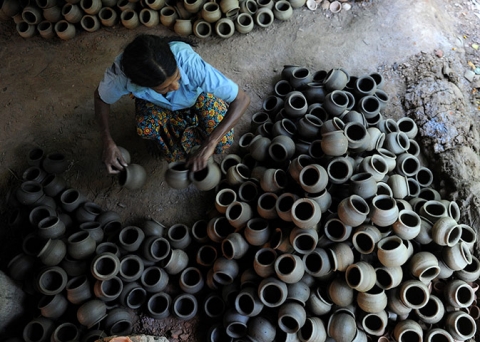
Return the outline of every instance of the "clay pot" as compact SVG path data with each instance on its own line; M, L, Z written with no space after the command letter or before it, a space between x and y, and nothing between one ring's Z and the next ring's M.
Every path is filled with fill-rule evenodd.
M39 316L26 324L23 330L22 335L24 341L31 342L45 342L49 341L51 335L55 328L54 321L48 318L43 317Z
M36 259L32 256L22 253L20 253L10 260L7 266L9 271L8 273L11 278L18 281L22 281L26 279L30 276L31 272L34 268Z
M268 220L274 219L278 217L275 207L276 203L278 199L278 195L274 193L270 192L265 192L258 197L257 204L257 212L261 218Z
M30 25L36 25L40 23L42 19L42 11L36 6L28 4L23 10L22 13L22 18L24 22Z
M371 76L367 75L364 75L357 78L354 84L353 90L352 90L355 97L359 99L365 96L373 95L376 91L377 86L375 81Z
M100 21L96 15L84 15L81 20L80 24L83 29L88 32L94 32L100 29L101 25Z
M164 0L145 0L145 4L150 8L154 10L159 10L166 5Z
M365 262L361 261L351 265L347 267L345 275L347 283L350 287L360 292L365 292L370 290L375 285L376 281L376 276L375 269L369 264Z
M475 335L476 329L476 325L474 319L466 313L462 311L455 311L446 315L445 327L448 332L452 336L454 340L464 341L470 339Z
M109 252L105 252L95 256L91 264L91 272L93 276L97 279L102 281L112 279L117 275L120 270L120 260L116 255Z
M447 282L443 291L445 302L445 304L451 306L455 308L466 308L471 306L475 298L475 295L472 287L462 280L456 279Z
M339 90L344 89L348 82L350 78L347 72L344 70L340 68L335 68L328 71L328 72L325 78L324 83L327 90L327 91L331 92L335 90Z
M280 1L276 3L275 3L273 12L276 19L281 20L288 20L292 17L293 13L293 8L291 4L287 1Z
M203 5L201 13L202 17L205 21L206 21L210 23L214 23L220 19L222 14L219 4L218 4L214 2L207 2Z
M383 266L390 267L401 266L407 261L410 256L406 246L403 242L402 239L397 236L390 236L380 240L377 245L377 255L378 259Z
M264 305L271 308L278 307L284 303L287 297L288 293L288 289L286 284L280 280L272 277L267 277L261 281L258 287L258 296Z
M96 15L101 9L103 5L101 0L81 0L80 3L81 8L88 14L91 15Z
M166 318L170 316L170 310L172 303L171 296L164 292L154 293L148 300L147 303L147 309L148 315L156 319L161 319Z
M77 260L82 260L86 259L92 255L95 251L96 247L96 243L94 239L90 235L87 231L79 231L69 236L67 242L67 250L69 255L73 258Z
M79 225L80 230L87 231L90 235L95 241L98 244L102 242L104 237L104 233L101 224L98 222L92 221L88 221L90 222L85 222Z
M140 308L145 302L147 296L146 291L139 283L134 281L124 284L123 289L119 297L119 300L122 305L127 307L133 310Z
M247 338L256 341L262 342L273 341L276 335L275 326L266 318L261 316L257 316L249 320L247 324Z
M203 244L209 241L209 238L207 233L208 221L204 220L197 220L192 226L191 232L193 240L197 242L198 243Z
M454 342L453 338L446 330L438 328L434 328L426 332L425 336L424 338L425 342L443 341L450 342Z
M197 264L202 266L209 267L213 265L218 256L217 250L213 246L209 245L202 245L198 250L196 256L196 260Z
M142 260L139 256L133 254L129 254L124 256L120 261L119 277L121 278L124 283L129 282L138 281L141 276L144 270L144 264Z
M13 17L20 13L21 13L21 3L18 2L14 0L5 0L7 1L3 1L0 7L0 9L5 15L9 17Z
M62 192L60 196L60 202L61 206L64 211L69 213L74 211L81 205L87 201L87 200L84 195L81 194L78 190L71 188L69 188Z
M403 276L403 269L399 266L392 267L379 267L375 268L376 278L376 285L385 290L389 290L398 286L402 282Z
M128 29L133 29L137 28L140 24L140 21L137 12L131 9L127 9L123 11L122 11L120 15L120 20L123 26L127 28ZM132 163L128 166L133 165Z
M287 333L293 334L298 332L305 323L306 319L306 314L305 310L302 305L297 303L291 302L290 303L286 303L281 306L278 311L278 325L281 330Z
M253 211L249 204L245 203L246 202L235 201L227 207L226 211L225 216L230 224L230 225L234 227L238 230L244 228L247 223L247 221L251 219L253 215Z
M190 245L192 239L189 231L189 227L183 224L174 224L168 229L167 233L167 237L169 241L172 248L185 249Z
M43 206L38 206L32 209L29 214L29 221L34 227L38 227L39 222L46 218L53 217L57 215L57 214L54 208L50 207L51 206L41 205Z
M227 259L224 257L220 257L215 260L212 268L213 270L213 274L214 280L220 284L225 285L231 284L237 276L239 271L239 267L237 262L233 259Z
M61 8L57 6L52 6L54 7L44 8L43 11L43 18L47 21L51 23L52 23L52 27L53 29L53 24L57 22L62 19L62 10Z
M314 200L319 206L322 213L322 214L326 212L330 207L332 203L332 197L330 193L325 189L317 193L305 193L305 197Z
M77 311L77 318L80 324L85 326L90 329L92 327L97 324L107 316L106 311L106 307L105 303L100 300L94 299L89 301L88 301L80 306Z
M321 147L326 156L342 156L347 152L348 148L348 138L344 135L343 131L334 131L322 134Z
M274 266L277 256L277 254L275 250L271 248L264 248L259 249L255 254L253 264L254 269L256 274L263 278L267 278L275 273Z
M231 233L222 241L221 246L222 251L223 255L228 259L241 259L248 251L249 246L247 242L241 234L237 233Z
M208 163L206 167L202 170L190 173L189 177L192 183L198 190L203 191L208 191L216 187L220 181L221 175L221 171L219 165L216 163Z
M315 248L312 252L303 255L302 259L305 267L305 272L315 277L321 277L326 275L332 271L332 264L328 254L326 250L322 248Z
M107 316L104 321L105 329L109 334L114 335L127 335L132 333L133 327L133 320L130 314L126 309L122 308L114 308L113 310L109 311Z
M39 301L37 307L39 309L42 316L47 318L56 319L60 317L65 313L67 309L68 303L64 295L60 293L52 296L48 295L42 296Z
M443 317L445 313L445 309L444 305L442 301L439 297L432 295L431 294L427 303L424 307L419 309L415 309L414 311L422 321L428 324L435 324L439 322Z
M57 265L62 261L66 254L66 247L65 243L61 240L57 239L48 239L43 247L40 251L37 256L45 266L53 266Z
M338 117L346 111L349 100L345 92L341 90L334 90L325 96L325 100L322 106L329 115L334 117Z
M318 317L307 317L304 326L300 328L300 330L296 333L300 341L305 342L322 341L326 340L327 336L326 329L324 324L322 320Z
M437 257L433 254L429 252L423 251L415 253L410 259L409 262L409 269L412 275L417 278L424 283L428 285L433 279L437 277L440 272L438 265L438 261Z
M328 181L328 175L325 169L321 166L317 164L306 165L300 172L299 175L299 183L303 190L309 193L318 193L322 191L326 188Z
M376 195L371 201L369 217L374 224L379 227L386 227L391 225L396 222L398 218L399 210L397 205L395 199L387 195Z
M116 276L112 278L107 280L97 280L95 283L93 288L95 296L105 302L111 302L117 299L120 295L123 289L123 283L121 279Z
M160 9L160 21L164 26L173 28L173 26L175 22L178 17L178 15L174 7L170 6L166 6Z
M119 233L118 240L119 246L128 252L133 252L137 251L140 247L145 237L145 234L142 229L136 226L128 226L121 229Z
M348 313L340 312L341 313L336 313L330 316L328 323L327 329L328 335L332 337L336 341L352 341L356 334L357 329L354 317Z
M365 332L370 335L376 336L380 336L384 335L388 322L388 316L386 311L383 310L377 313L367 313L362 317L361 322L361 326Z
M442 259L448 267L452 270L457 271L465 268L468 264L472 263L472 256L470 251L467 246L464 242L460 242L455 245L451 247L447 246L442 249Z
M298 255L288 254L283 254L278 256L274 264L274 269L277 276L280 280L288 284L296 283L303 277L305 270L304 265L301 259Z
M423 331L420 325L416 322L410 319L409 319L398 322L393 329L393 335L397 342L405 342L411 340L412 338L417 339L420 341L423 339Z
M119 19L117 14L112 8L108 7L104 7L98 12L98 17L102 25L107 27L111 27L117 24Z
M344 157L338 157L331 159L328 163L326 170L331 184L342 184L346 183L353 173L353 168L352 164L348 158Z
M382 237L381 233L378 228L372 225L361 225L355 229L355 231L352 237L352 242L354 247L359 253L364 254L369 254L373 252L375 248L377 243Z
M321 211L318 203L311 199L306 198L302 198L295 201L292 206L291 210L292 214L292 220L295 225L300 228L312 228L320 221L321 217Z
M224 216L218 216L220 217L215 217L210 220L207 225L207 234L210 239L214 242L220 243L223 239L231 233L235 232L236 228L232 226L229 222L228 218Z
M409 240L413 239L419 235L421 228L421 220L417 213L412 210L404 209L399 212L397 221L393 223L392 228L396 235L405 240Z
M74 23L72 23L66 20L60 20L55 24L54 28L57 35L60 39L65 40L69 40L74 38L76 34L76 29L74 25Z
M187 267L188 261L188 256L184 250L178 249L172 249L166 258L162 260L162 265L166 272L170 275L174 275L179 273Z
M92 293L90 287L90 283L86 276L87 275L80 275L72 278L67 282L66 287L67 298L70 303L75 304L80 304L88 300L92 297Z
M430 294L428 289L425 284L418 280L408 280L401 283L399 287L399 296L400 300L404 303L404 305L412 309L420 309L425 306L428 301Z
M41 184L35 181L24 181L16 191L16 198L21 204L26 205L32 205L41 198L44 194Z
M136 190L140 188L145 184L146 180L146 172L144 168L140 165L136 164L129 164L128 166L124 167L124 169L120 172L119 177L119 185L129 190ZM123 21L126 19L122 19L122 23Z
M202 274L198 268L192 267L188 267L181 272L179 280L179 284L180 288L183 292L191 294L195 294L202 290L204 286L204 279Z
M63 323L58 326L54 331L52 334L51 339L52 342L63 342L79 340L80 336L80 332L76 325L72 323L66 322L68 323Z
M461 240L462 230L455 220L449 217L445 216L441 217L433 224L431 232L433 241L439 245L443 246L447 246L451 247L455 245Z
M358 226L363 223L369 214L370 210L367 203L364 199L357 195L351 195L340 202L338 206L338 216L342 222L350 226L354 227Z
M369 290L365 292L359 292L357 296L357 303L360 309L368 313L377 313L383 311L387 306L388 300L384 290L377 286L374 286Z
M185 293L181 294L174 298L172 305L173 312L175 316L182 320L188 320L194 317L198 310L198 304L197 300L194 296L190 294Z
M188 168L185 167L185 162L181 161L173 162L168 164L168 168L165 174L165 179L168 185L172 188L180 190L187 188L191 181Z
M145 269L141 276L140 280L143 287L148 293L155 293L163 291L166 287L168 285L169 277L166 271L162 268L155 266L150 266Z
M349 189L351 193L359 196L365 199L370 199L376 195L377 187L376 182L371 173L365 172L360 173L356 173L350 177L350 182Z
M479 278L480 274L480 261L476 257L472 255L472 263L467 265L464 269L456 271L455 273L456 277L464 281L469 282L474 282Z
M268 27L273 24L274 18L275 18L272 10L267 7L261 7L255 12L254 17L255 22L259 27L264 28Z
M272 160L276 162L284 162L291 159L295 152L295 143L291 137L281 135L273 138L268 148L268 153Z
M55 295L59 293L66 287L67 283L67 275L65 271L61 267L57 266L52 266L44 268L40 271L36 278L36 286L39 292L45 295Z
M318 242L318 235L315 229L304 229L296 227L290 232L290 242L296 252L303 255L310 253L314 250Z
M49 174L44 178L41 184L42 184L43 190L46 195L51 197L55 197L63 191L66 187L66 182L64 178L58 175L53 174Z

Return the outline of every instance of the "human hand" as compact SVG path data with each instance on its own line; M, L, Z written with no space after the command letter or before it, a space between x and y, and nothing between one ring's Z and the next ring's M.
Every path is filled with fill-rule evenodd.
M213 155L215 149L215 145L211 144L203 144L195 149L193 153L189 156L186 163L186 167L189 168L192 172L196 172L201 170L207 167L208 162L209 158Z
M103 154L102 159L106 166L107 170L109 174L118 174L124 167L128 166L116 144L112 140L104 145Z

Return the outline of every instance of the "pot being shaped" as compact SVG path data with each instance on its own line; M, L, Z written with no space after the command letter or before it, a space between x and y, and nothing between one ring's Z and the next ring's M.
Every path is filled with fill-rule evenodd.
M376 281L376 276L375 269L368 262L361 261L348 266L346 270L345 276L347 284L352 288L360 292L365 292L370 290L375 285Z
M130 164L125 167L123 171L120 172L119 177L119 185L129 190L136 190L141 188L145 184L147 176L146 171L141 165L137 164Z
M428 324L436 324L441 321L445 314L445 307L443 301L438 297L431 294L427 303L424 307L419 309L415 309L414 311L419 318L424 322Z
M328 72L325 78L324 83L326 88L328 92L331 92L335 90L341 90L345 88L350 79L350 77L348 73L343 69L339 68L335 68L328 71Z
M287 297L288 293L288 289L286 284L282 281L276 278L272 277L267 277L261 281L258 287L258 296L264 305L271 308L281 306L285 301Z
M194 172L190 173L190 179L192 183L198 190L203 191L208 191L216 187L220 181L221 177L221 172L220 168L218 164L214 162L215 163L208 163L204 169Z
M330 316L328 323L327 329L328 335L332 337L336 341L353 341L353 340L357 333L357 328L355 318L351 315L344 312L334 313L334 314Z
M401 238L397 236L389 236L380 240L377 244L377 255L378 259L383 266L390 267L401 266L407 261L410 256L409 252L406 246Z
M320 221L321 217L321 211L318 203L311 199L307 198L303 198L295 201L292 206L291 210L292 214L292 220L294 224L298 227L303 229L307 229L315 227Z
M368 313L377 313L383 311L387 307L388 299L386 294L384 290L377 286L374 286L369 290L365 292L359 292L357 296L357 303L360 309Z
M396 324L393 330L393 335L396 341L401 342L405 342L414 340L423 341L423 331L420 325L416 322L410 319L405 320L401 321Z

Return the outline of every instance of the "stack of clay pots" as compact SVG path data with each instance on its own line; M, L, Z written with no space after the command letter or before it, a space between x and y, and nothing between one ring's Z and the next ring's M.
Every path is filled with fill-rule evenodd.
M255 25L263 28L271 25L275 19L282 20L287 20L293 15L293 9L304 5L306 0L226 0L218 1L192 0L180 0L176 1L154 0L135 1L123 0L39 0L31 1L26 4L16 0L3 0L0 4L0 20L8 20L13 17L18 33L25 38L30 38L38 33L44 38L49 39L56 36L67 41L75 37L79 29L88 32L93 32L103 27L110 27L120 23L128 29L134 29L141 25L151 28L161 24L173 30L180 36L187 36L193 34L199 38L205 38L215 33L218 37L226 38L230 37L237 31L243 34L250 32Z
M313 71L306 67L291 65L283 69L281 78L274 84L274 93L264 99L262 109L252 115L251 130L239 138L239 153L227 155L220 164L222 176L216 187L215 210L207 220L205 242L201 249L212 266L206 272L206 285L224 302L223 324L212 324L208 341L248 338L261 341L323 341L329 338L339 341L395 340L399 342L468 340L475 335L479 309L476 304L477 280L480 274L480 261L472 254L476 238L475 229L460 222L460 211L456 202L443 199L415 141L418 131L416 123L407 116L396 121L382 116L390 98L383 89L384 79L378 72L354 77L341 68L325 71ZM178 189L189 186L189 171L173 162L164 176L169 185ZM198 235L196 227L192 227L192 235Z

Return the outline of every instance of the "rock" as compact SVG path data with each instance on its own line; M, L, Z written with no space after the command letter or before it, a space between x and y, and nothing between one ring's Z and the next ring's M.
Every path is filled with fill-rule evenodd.
M26 295L18 285L10 278L4 273L0 270L0 335L2 335L11 323L20 318L24 313L24 303Z
M439 49L435 49L437 50L434 50L435 55L440 58L442 58L444 54L443 50Z
M470 82L472 82L474 78L475 74L475 72L471 70L467 70L464 74L465 79L466 79Z

